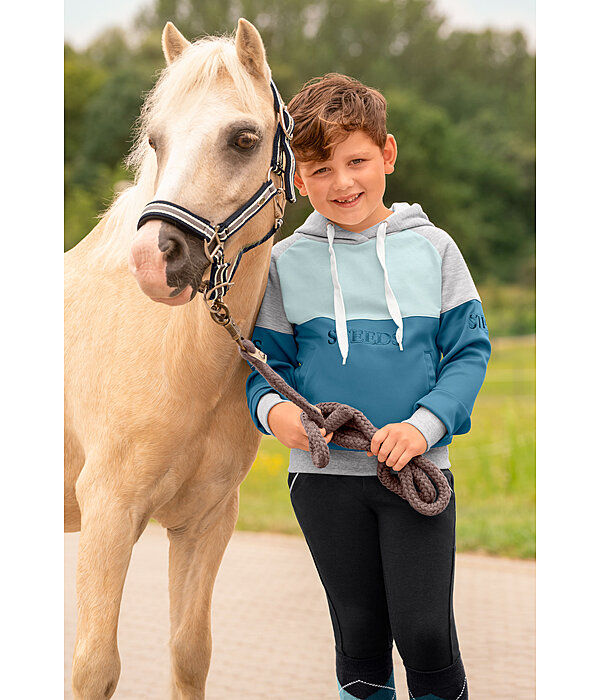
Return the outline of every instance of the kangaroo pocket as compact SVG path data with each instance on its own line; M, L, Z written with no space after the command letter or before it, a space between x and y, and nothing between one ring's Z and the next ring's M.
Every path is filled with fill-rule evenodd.
M423 352L422 346L413 350L405 345L403 352L395 345L376 352L366 346L352 347L345 365L341 364L341 357L336 345L331 349L321 349L318 360L308 363L308 371L303 373L298 387L300 392L313 404L328 401L334 401L350 405L362 411L377 428L392 422L401 422L412 415L417 401L430 392L435 382L435 372L432 354Z
M432 351L424 351L424 358L429 391L433 388L436 382L436 372L434 364L433 353Z
M310 377L314 375L314 365L317 364L316 372L319 373L317 358L318 358L318 352L316 348L312 347L305 347L298 354L299 365L294 369L294 377L295 385L299 393L306 397L307 383L310 383Z
M295 386L299 393L308 398L306 394L307 388L315 382L315 376L319 376L322 371L322 360L327 361L328 351L331 346L331 339L327 332L327 324L312 322L303 325L300 336L296 336L298 348L297 356L298 364L294 371Z

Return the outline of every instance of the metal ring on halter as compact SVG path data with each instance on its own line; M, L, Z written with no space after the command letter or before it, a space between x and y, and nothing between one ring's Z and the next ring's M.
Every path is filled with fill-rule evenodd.
M224 325L231 320L230 313L227 305L220 301L216 300L217 301L212 302L209 308L210 314L214 321L220 325Z
M271 165L267 174L267 183L270 179L275 185L271 177L271 173L275 173L279 178L283 179L283 171L280 165L276 164L275 166ZM281 189L280 187L276 189L279 191Z

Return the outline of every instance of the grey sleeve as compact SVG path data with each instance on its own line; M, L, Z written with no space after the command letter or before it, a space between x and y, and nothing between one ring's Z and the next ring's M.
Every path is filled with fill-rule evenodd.
M280 395L273 391L261 397L256 410L257 416L260 422L266 431L272 435L273 434L268 423L268 415L271 409L272 408L279 403L288 401L280 396Z
M292 235L276 244L272 250L270 265L267 284L257 319L255 325L274 331L293 335L293 328L287 318L284 307L280 280L277 265L277 260L298 238L297 233Z
M411 417L403 421L412 425L420 431L426 440L428 450L440 440L447 432L446 427L442 421L434 414L425 407L420 406Z
M442 260L442 300L441 314L471 300L481 301L467 265L456 243L449 237Z
M480 300L478 293L465 261L457 245L451 237L443 230L433 226L422 226L417 229L420 234L427 238L436 249L441 257L442 269L441 314L473 299ZM447 432L445 425L437 416L425 407L419 406L411 417L404 421L416 427L425 437L429 449L439 441Z
M432 226L420 226L415 230L424 237L428 239L438 252L441 259L441 274L442 278L441 301L441 314L468 301L475 300L481 301L467 265L457 245L450 235L442 229Z

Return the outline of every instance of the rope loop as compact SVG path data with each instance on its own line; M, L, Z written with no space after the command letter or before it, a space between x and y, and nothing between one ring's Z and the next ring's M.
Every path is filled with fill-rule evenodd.
M331 442L343 448L355 450L369 450L373 436L377 430L367 417L357 409L348 405L335 402L323 402L312 405L294 389L264 361L257 357L255 345L246 338L240 341L240 355L257 370L276 391L302 409L300 420L307 434L312 461L317 468L324 468L330 461L329 445L319 430L325 427L325 434L333 433ZM378 463L377 474L380 481L385 487L405 500L418 512L427 516L437 515L447 507L451 497L451 487L440 469L431 461L421 455L412 458L398 473L382 463Z

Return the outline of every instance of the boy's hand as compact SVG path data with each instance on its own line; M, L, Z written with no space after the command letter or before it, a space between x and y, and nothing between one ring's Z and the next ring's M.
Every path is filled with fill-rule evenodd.
M281 402L272 407L268 414L268 420L269 426L272 432L279 441L287 447L301 449L307 451L309 450L308 436L300 420L302 409L290 402ZM321 432L325 437L327 443L331 440L333 433L325 434L325 428L320 428Z
M427 449L427 443L421 432L409 423L392 423L386 425L377 431L372 438L370 450L366 453L370 456L376 455L379 462L383 462L397 471L403 468L413 457L423 454Z

